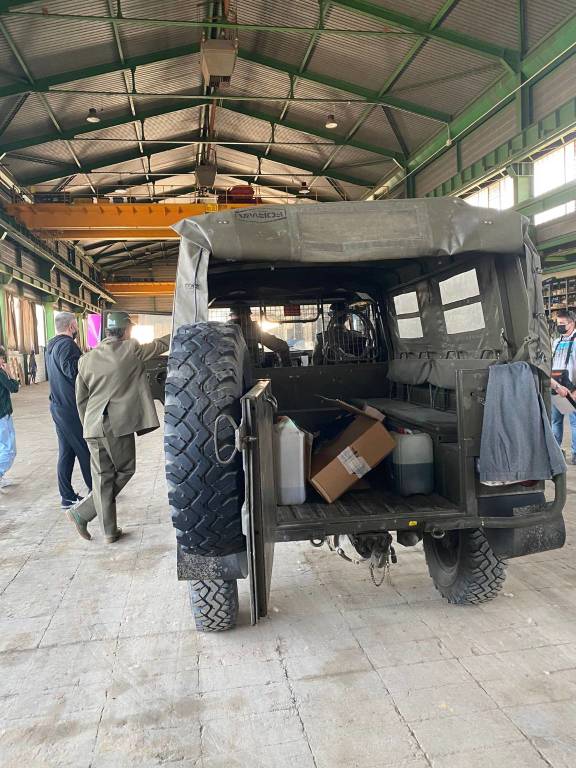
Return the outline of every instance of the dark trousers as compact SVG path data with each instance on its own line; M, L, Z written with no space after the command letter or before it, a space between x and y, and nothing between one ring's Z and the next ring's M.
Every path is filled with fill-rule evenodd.
M75 459L78 459L83 478L89 490L92 490L92 483L90 463L90 453L86 442L83 437L82 425L77 412L52 406L51 414L55 424L59 445L59 452L57 472L60 496L63 501L76 501L76 493L73 489L71 482Z

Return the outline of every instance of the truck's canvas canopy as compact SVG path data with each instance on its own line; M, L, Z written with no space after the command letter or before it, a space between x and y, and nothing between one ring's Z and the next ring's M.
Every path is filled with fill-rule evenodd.
M213 259L241 261L350 262L461 254L473 252L507 253L522 252L524 239L523 217L514 212L504 212L473 207L458 198L440 198L361 202L258 206L224 211L184 220L174 227L186 241L208 251Z
M549 373L550 346L542 296L539 254L528 236L528 220L515 212L473 207L458 198L383 200L382 201L260 206L223 211L181 221L174 228L181 236L174 319L174 330L184 324L206 321L208 317L208 264L210 259L233 262L355 263L477 254L483 253L506 256L518 255L526 258L527 289L530 314L521 357Z

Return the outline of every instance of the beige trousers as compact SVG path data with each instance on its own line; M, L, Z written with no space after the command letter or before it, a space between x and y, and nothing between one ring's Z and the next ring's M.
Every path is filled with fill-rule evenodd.
M93 492L76 507L76 511L80 518L88 522L98 516L104 535L113 535L117 529L116 499L118 495L134 474L136 467L135 440L134 434L118 437L111 433L108 417L105 415L103 426L105 436L101 438L87 438L86 441L90 452Z

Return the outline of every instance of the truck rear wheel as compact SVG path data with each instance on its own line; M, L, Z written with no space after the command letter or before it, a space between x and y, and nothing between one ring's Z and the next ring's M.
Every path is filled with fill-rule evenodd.
M241 526L241 510L244 498L244 479L241 457L238 453L228 465L223 465L217 460L215 448L215 430L218 417L226 414L239 424L241 413L240 399L249 384L249 356L240 328L229 324L210 322L181 327L174 337L168 365L165 414L165 441L166 473L173 524L177 531L178 542L184 552L206 556L230 555L245 550L245 541ZM234 441L233 427L228 419L220 423L217 437L221 455L226 459L232 452Z
M436 588L447 601L454 604L479 604L495 598L503 586L505 578L505 564L495 556L484 534L479 528L470 530L449 531L441 538L436 538L427 533L424 537L424 548L428 570Z
M197 631L208 632L225 631L233 628L236 624L238 612L238 596L237 581L210 580L212 581L188 581L191 608L195 621Z

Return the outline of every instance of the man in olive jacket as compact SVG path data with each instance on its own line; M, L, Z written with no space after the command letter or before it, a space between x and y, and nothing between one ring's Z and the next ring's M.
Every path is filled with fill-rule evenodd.
M130 338L132 325L129 315L124 312L110 312L107 316L105 339L80 359L76 384L76 398L84 435L90 451L94 492L68 510L68 515L82 538L91 539L86 525L98 515L107 542L111 543L120 538L122 531L117 527L116 498L135 472L136 462L134 433L140 435L159 428L159 423L145 370L144 362L165 352L169 345L169 335L144 345Z

